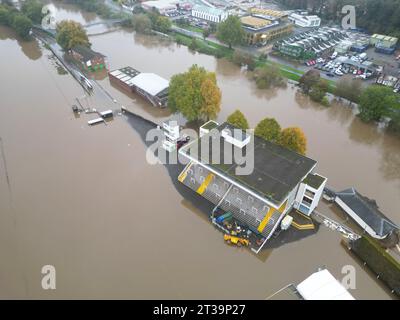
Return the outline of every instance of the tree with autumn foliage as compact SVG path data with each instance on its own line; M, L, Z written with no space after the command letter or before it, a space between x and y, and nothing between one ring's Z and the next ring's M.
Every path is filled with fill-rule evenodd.
M168 106L172 112L180 112L190 121L202 119L205 120L216 118L220 110L221 98L221 92L217 84L215 73L206 71L203 67L194 65L186 72L175 75L171 78L169 89Z
M305 155L306 151L307 141L306 137L304 133L300 128L296 127L291 127L289 128L285 128L281 133L279 141L280 145L281 145L291 150L301 154Z
M243 113L239 110L237 110L232 113L232 114L228 116L227 121L230 124L234 126L243 130L249 129L249 125L247 120Z
M261 120L256 127L255 130L254 134L259 137L271 142L278 143L280 139L281 133L281 127L277 121L273 118L266 118L262 120Z
M56 39L57 43L65 50L69 50L77 45L90 46L90 43L86 32L81 24L77 22L70 20L64 20L57 24L56 30L57 32Z

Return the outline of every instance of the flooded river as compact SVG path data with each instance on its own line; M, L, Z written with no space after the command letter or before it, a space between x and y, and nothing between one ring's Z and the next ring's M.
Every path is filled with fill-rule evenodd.
M317 234L256 256L247 250L229 247L224 244L221 233L212 227L203 213L178 193L164 167L148 165L145 158L145 147L138 134L122 115L106 126L87 127L88 115L76 119L70 110L75 98L83 95L82 89L71 76L60 71L49 52L35 41L27 43L17 40L14 33L1 26L0 31L0 109L0 132L2 156L0 160L0 298L212 298L263 299L289 283L298 283L320 266L325 266L340 280L343 265L353 265L357 271L356 288L350 292L358 299L389 299L391 295L340 243L340 235L321 226ZM308 138L308 155L318 161L318 172L329 178L328 184L338 190L353 186L362 193L376 200L384 212L399 225L398 201L400 194L400 139L377 131L376 127L360 122L346 106L337 105L327 108L312 104L292 88L267 91L259 91L246 74L228 61L191 53L187 48L155 38L137 35L124 29L90 38L94 49L105 54L112 69L129 65L143 72L153 72L168 78L196 63L216 73L223 97L219 120L224 120L235 108L241 108L253 127L263 117L275 117L284 127L297 125L304 130ZM121 103L150 118L160 120L169 116L168 111L152 108L139 98L131 99L110 85L107 78L97 76L99 83ZM41 287L41 267L48 264L54 265L57 272L57 290L44 291ZM83 14L75 8L58 6L57 12L61 18L73 18L85 24L98 20L94 15ZM320 211L324 213L330 208L322 203Z

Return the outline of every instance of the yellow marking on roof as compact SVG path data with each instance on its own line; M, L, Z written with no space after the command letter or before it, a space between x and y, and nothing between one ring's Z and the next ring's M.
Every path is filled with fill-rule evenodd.
M274 208L270 207L270 208L267 213L263 220L261 221L260 225L259 225L257 230L261 233L265 228L273 214L275 210Z
M178 179L182 184L183 182L186 178L189 170L193 164L193 162L190 162L190 163L183 172L179 175Z
M203 182L200 186L197 191L198 194L202 195L210 183L212 179L214 176L214 174L210 173L209 173L205 180Z

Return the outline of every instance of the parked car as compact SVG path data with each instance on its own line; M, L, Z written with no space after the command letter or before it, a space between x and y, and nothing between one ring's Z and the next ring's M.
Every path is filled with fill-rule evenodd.
M190 137L189 136L185 136L187 137L184 137L177 141L177 148L178 150L182 147L187 143L190 141Z

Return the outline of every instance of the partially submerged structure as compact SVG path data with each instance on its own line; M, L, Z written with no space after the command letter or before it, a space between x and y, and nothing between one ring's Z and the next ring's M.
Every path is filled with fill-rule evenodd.
M398 226L384 215L379 209L376 201L370 199L360 194L354 188L350 188L337 193L336 192L334 201L363 229L372 237L376 239L385 239L396 230L400 230Z
M167 106L169 81L153 73L142 73L131 67L126 67L109 72L109 76L110 82L120 87L129 92L137 92L155 106L162 107Z
M70 50L70 53L75 60L80 63L82 68L87 71L93 71L102 70L107 68L106 63L105 57L102 53L97 52L86 46L81 45L77 45Z
M258 253L279 227L286 215L294 208L309 216L319 202L327 179L315 173L316 161L285 148L260 138L226 123L219 125L214 122L209 122L200 128L201 137L180 149L179 153L190 161L178 178L181 182L214 204L215 208L211 217L216 225L218 216L230 211L234 218L251 231L256 240L252 242L252 250ZM237 170L245 165L234 157L238 153L242 154L249 161L254 161L253 171L241 175ZM218 225L223 229L224 225Z

